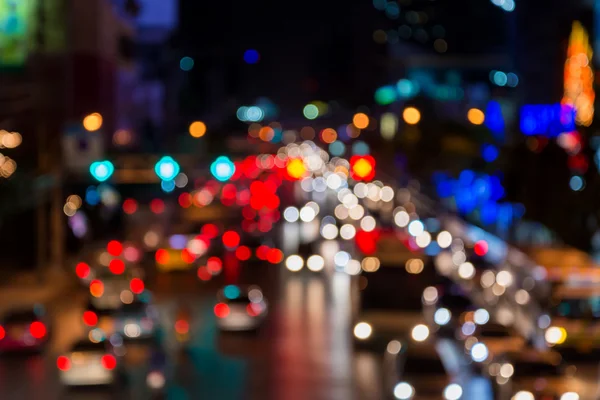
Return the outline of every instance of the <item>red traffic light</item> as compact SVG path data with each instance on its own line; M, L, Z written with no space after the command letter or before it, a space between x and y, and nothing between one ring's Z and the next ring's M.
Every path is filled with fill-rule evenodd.
M363 181L369 181L373 179L375 175L375 167L376 163L374 158L369 155L360 156L356 155L350 158L350 173L352 178L356 180Z

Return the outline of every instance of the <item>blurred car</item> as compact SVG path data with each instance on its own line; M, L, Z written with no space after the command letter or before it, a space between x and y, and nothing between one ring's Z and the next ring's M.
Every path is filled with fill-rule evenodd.
M454 338L457 330L468 313L478 312L470 299L463 289L450 281L448 281L434 287L432 285L424 290L422 299L423 305L423 313L430 329L442 337ZM480 313L485 312L485 310L479 312Z
M261 289L256 286L241 287L236 285L227 285L217 293L217 303L214 308L214 312L217 318L217 325L220 330L225 331L247 331L258 330L263 323L268 313L268 306Z
M107 269L99 269L96 273L95 278L89 282L90 300L97 309L110 310L116 310L120 308L122 304L134 301L137 296L141 295L144 291L145 287L143 279L144 275L142 270L138 268L128 268L121 274L113 274Z
M117 358L112 354L106 340L95 343L88 340L84 340L75 344L69 352L58 356L56 363L59 373L60 382L64 385L69 386L84 386L111 385L117 382L116 370L117 364Z
M554 351L542 351L531 348L526 348L516 352L504 353L495 358L493 362L488 364L487 371L494 382L499 399L521 400L536 399L547 399L570 400L589 399L596 398L596 381L586 382L574 376L576 369L565 364L560 354Z
M45 315L43 309L38 306L32 309L13 311L7 313L0 318L0 352L37 351L42 350L48 338L48 323Z
M118 333L126 339L135 340L149 339L153 337L155 330L157 317L153 306L141 301L135 301L129 304L123 304L119 310L114 314L114 332Z
M408 273L404 266L396 266L382 265L373 272L363 273L355 283L356 287L353 294L353 328L354 345L359 348L381 352L391 339L408 336L411 329L424 321L422 310L422 297L424 289L437 279L432 268L424 268L420 274L414 274Z
M452 400L465 399L490 400L494 397L488 380L483 377L474 375L465 361L459 348L451 340L445 339L418 342L414 340L394 340L389 343L384 355L384 364L383 375L385 398L390 398L402 400L419 399L439 399Z

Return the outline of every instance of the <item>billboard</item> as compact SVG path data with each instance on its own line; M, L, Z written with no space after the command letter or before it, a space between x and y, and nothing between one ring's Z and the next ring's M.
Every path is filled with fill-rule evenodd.
M35 18L37 0L0 0L0 67L17 67L22 66L25 62L32 45L32 41L35 35L33 23Z

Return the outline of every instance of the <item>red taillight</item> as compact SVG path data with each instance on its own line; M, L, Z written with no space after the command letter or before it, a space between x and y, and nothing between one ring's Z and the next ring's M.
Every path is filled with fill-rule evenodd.
M47 331L45 326L42 322L36 321L30 324L30 333L34 338L39 339L43 338L46 334Z
M140 294L144 291L145 285L144 287L144 283L141 279L137 278L133 278L130 282L130 287L131 291L135 294Z
M253 317L258 316L261 312L261 308L260 304L254 303L249 303L246 307L246 311L249 316Z
M0 327L0 340L4 339L5 335L5 330L1 325Z
M70 369L71 367L71 363L68 357L64 356L59 356L57 360L57 365L58 369L62 371L66 371Z
M85 311L83 314L83 320L86 325L90 326L94 326L98 323L98 319L97 314L92 311Z
M224 318L228 316L230 312L230 309L228 305L223 303L219 303L215 305L214 310L216 316L220 318Z
M179 334L187 334L189 331L189 323L185 320L177 320L175 324L175 331Z
M102 357L101 362L104 368L110 370L114 369L116 366L116 360L114 356L108 354L103 356Z
M84 279L88 277L90 273L90 268L88 264L82 262L77 264L76 269L76 273L77 275L80 279Z

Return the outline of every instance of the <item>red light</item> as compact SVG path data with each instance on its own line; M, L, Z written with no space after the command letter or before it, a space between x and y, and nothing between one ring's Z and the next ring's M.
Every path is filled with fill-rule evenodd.
M83 262L79 262L81 263L78 263L75 270L76 274L80 279L84 279L88 277L90 272L90 268L89 265Z
M101 280L96 279L91 282L90 283L90 293L95 297L101 297L104 292L104 286Z
M126 199L123 203L123 211L127 214L132 214L136 212L138 207L137 202L133 199Z
M57 359L57 366L59 370L64 371L68 371L71 367L71 363L68 357L64 356L59 356Z
M96 314L92 311L85 311L83 314L83 321L86 325L91 326L95 326L98 322L98 318Z
M192 195L189 193L183 193L179 195L178 201L179 205L183 208L188 208L192 205L193 201Z
M251 253L250 249L246 246L241 246L236 249L236 256L239 260L244 261L248 260L250 258L251 254Z
M6 335L5 330L1 325L0 328L0 340L4 339L5 335Z
M190 264L194 262L196 258L195 257L188 249L183 249L181 252L181 259L186 263Z
M206 224L201 228L201 233L205 236L211 239L216 237L218 235L219 231L218 227L214 224Z
M160 214L164 212L165 207L164 202L160 199L155 199L150 202L150 208L152 212L156 214Z
M36 321L31 323L30 328L30 333L34 338L39 339L43 338L46 334L47 331L45 326L42 322Z
M270 249L269 247L265 245L262 245L257 248L256 253L257 258L261 260L267 260L267 259Z
M481 240L477 242L476 242L474 246L474 252L479 256L483 256L487 254L488 250L488 244L485 240Z
M230 312L229 306L223 303L219 303L215 305L214 310L216 316L220 318L224 318L228 316Z
M111 273L118 275L123 274L125 270L125 265L123 261L119 259L114 259L110 261L109 265L109 269Z
M177 320L175 323L175 331L179 334L187 334L189 331L189 323L185 320Z
M137 278L133 278L130 282L130 287L131 291L135 294L140 294L144 291L145 287L144 283L141 279Z
M223 264L221 260L217 257L210 257L207 261L207 266L206 266L209 272L214 275L220 273L222 269Z
M155 253L155 258L156 262L163 265L168 263L169 261L169 253L164 249L158 249Z
M226 184L223 188L221 194L222 198L228 199L232 200L235 199L237 192L235 185L231 184Z
M199 279L203 281L207 281L211 279L212 275L208 270L206 266L200 266L197 271L197 275Z
M376 235L373 233L376 231L368 232L360 230L355 234L355 241L358 248L363 254L367 255L374 254L377 250L377 242Z
M123 247L121 243L115 240L113 240L108 243L107 248L108 253L113 256L118 256L122 253L123 249Z
M267 259L270 263L275 264L277 264L283 261L283 256L284 256L282 251L278 249L270 249L267 255Z
M253 303L251 303L246 306L246 311L249 316L254 317L259 315L261 310L260 309L260 305Z
M111 355L107 354L103 356L102 355L101 362L102 364L105 369L112 370L115 368L117 363L115 357Z
M253 220L256 216L257 213L256 212L253 208L249 207L244 207L242 210L242 214L245 219L248 220Z
M373 179L375 175L375 160L371 155L359 156L355 155L350 158L350 167L351 177L356 180L364 180L368 181Z
M240 237L238 233L234 231L228 231L223 234L222 240L224 245L229 248L234 248L238 246L240 242Z

